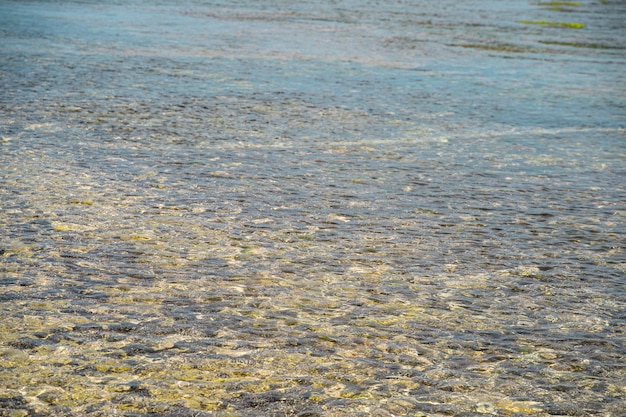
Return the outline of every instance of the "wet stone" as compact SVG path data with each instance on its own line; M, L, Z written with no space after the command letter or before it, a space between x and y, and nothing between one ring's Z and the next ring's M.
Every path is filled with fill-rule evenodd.
M124 333L128 333L133 331L137 329L139 325L132 323L126 322L124 323L117 323L108 325L107 327L109 331Z
M33 349L47 342L40 339L26 338L21 338L14 341L9 342L8 345L14 348L19 349Z
M1 409L18 409L28 405L28 404L22 396L17 396L13 397L0 397L0 405Z
M152 348L148 347L138 343L131 343L121 348L121 349L125 354L129 356L140 355L150 354L155 352L156 351Z

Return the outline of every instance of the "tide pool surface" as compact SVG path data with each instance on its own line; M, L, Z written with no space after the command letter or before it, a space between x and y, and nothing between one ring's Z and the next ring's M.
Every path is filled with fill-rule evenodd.
M626 146L626 3L617 0L569 2L495 1L174 1L0 1L0 416L477 416L621 416L626 408L625 288Z

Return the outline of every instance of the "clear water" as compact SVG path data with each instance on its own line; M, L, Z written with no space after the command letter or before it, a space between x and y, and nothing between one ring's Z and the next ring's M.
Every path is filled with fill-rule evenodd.
M551 5L528 1L212 1L0 1L0 415L329 416L626 415L625 319L626 3L616 0Z

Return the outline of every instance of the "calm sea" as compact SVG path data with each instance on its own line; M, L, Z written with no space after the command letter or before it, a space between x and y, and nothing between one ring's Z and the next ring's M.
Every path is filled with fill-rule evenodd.
M0 415L5 416L556 416L625 416L626 401L626 253L626 2L619 0L560 2L473 0L328 0L318 1L257 0L0 1Z

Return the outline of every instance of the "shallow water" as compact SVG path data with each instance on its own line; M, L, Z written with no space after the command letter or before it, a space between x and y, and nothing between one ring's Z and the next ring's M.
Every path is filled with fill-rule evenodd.
M626 125L626 5L621 1L544 4L527 1L356 2L217 1L39 2L0 2L0 204L0 415L259 416L623 415L626 403L624 250Z

